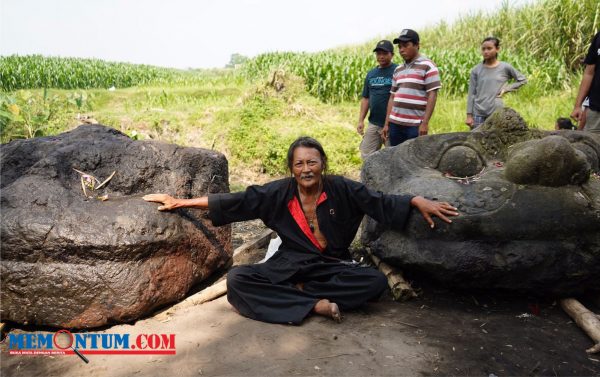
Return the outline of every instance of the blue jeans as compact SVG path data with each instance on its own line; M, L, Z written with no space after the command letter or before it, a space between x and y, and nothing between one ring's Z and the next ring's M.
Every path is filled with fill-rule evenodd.
M418 137L419 133L419 126L405 126L397 125L389 122L389 138L390 146L395 146L400 144L407 140L412 139Z
M471 129L472 131L474 130L483 124L487 118L487 117L475 115L473 115L473 125Z

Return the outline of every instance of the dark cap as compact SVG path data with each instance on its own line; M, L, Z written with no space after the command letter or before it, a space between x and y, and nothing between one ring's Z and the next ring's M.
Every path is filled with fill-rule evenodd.
M378 42L373 52L375 52L378 50L382 50L388 52L394 52L394 48L392 43L388 40L382 40Z
M417 32L411 29L403 29L400 34L398 38L394 39L393 42L394 44L398 44L401 42L408 42L419 43L419 36Z

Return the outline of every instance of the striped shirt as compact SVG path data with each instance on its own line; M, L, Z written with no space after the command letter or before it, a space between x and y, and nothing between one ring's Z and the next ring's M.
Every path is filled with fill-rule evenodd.
M439 72L437 67L431 60L424 56L420 55L410 63L399 65L394 72L392 82L391 92L393 96L393 106L389 118L389 122L397 125L408 126L419 126L423 119L427 102L427 92L441 88Z

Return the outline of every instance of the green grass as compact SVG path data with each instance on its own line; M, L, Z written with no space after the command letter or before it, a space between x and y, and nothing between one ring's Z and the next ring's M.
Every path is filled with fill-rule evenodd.
M504 104L518 111L530 127L546 130L553 130L557 117L568 117L572 110L576 94L576 88L565 91L553 91L541 96L536 94L532 95L533 90L524 86L518 91L504 95ZM442 95L438 99L432 120L430 124L430 134L435 134L453 132L466 132L470 129L464 123L466 116L466 96L446 96Z
M154 140L219 150L229 159L231 181L240 186L287 174L284 160L289 145L297 136L308 135L321 141L329 155L331 172L357 178L361 163L358 149L360 137L355 130L358 113L358 99L365 73L376 65L372 51L374 40L365 44L311 54L279 53L264 54L246 62L241 70L182 71L81 59L44 58L37 56L0 58L0 78L3 90L0 94L0 136L3 143L13 139L55 134L71 129L80 123L76 118L78 114L86 114L137 139ZM480 59L478 48L483 37L493 34L504 40L500 59L510 62L528 76L528 84L505 97L505 103L519 112L532 128L552 129L556 118L570 114L581 76L579 61L600 21L600 2L587 0L541 0L522 8L513 8L506 4L496 12L466 15L453 25L439 24L421 31L423 52L431 56L441 69L443 85L430 125L430 133L466 132L466 94L469 71ZM119 78L129 78L112 91L106 90ZM46 86L67 89L14 89Z
M288 75L283 80L287 87L279 93L269 84L269 80L252 83L232 80L224 76L222 80L209 81L191 86L149 87L118 89L114 91L100 90L85 90L88 100L81 109L66 100L81 91L49 90L46 95L57 99L61 106L39 135L54 134L74 128L80 123L76 120L77 113L85 113L101 123L115 128L137 139L157 140L184 145L218 150L226 155L230 163L231 181L242 185L266 180L272 177L286 175L285 158L288 146L297 136L306 135L314 137L321 141L329 155L331 172L358 178L361 162L358 149L360 138L355 129L358 112L358 102L348 101L334 104L324 103L306 92L301 79ZM576 90L551 92L543 96L524 86L520 91L506 95L505 103L519 111L531 126L543 129L553 129L555 118L569 115ZM441 93L430 126L430 134L468 131L465 124L466 96L451 96ZM44 90L26 91L30 97L42 98ZM4 131L2 136L9 134L16 123L12 122ZM16 91L11 96L18 97L26 92Z

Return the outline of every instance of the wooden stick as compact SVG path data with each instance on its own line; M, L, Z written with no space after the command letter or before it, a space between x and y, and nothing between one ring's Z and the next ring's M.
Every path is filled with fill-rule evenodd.
M155 319L161 321L168 320L169 316L178 310L202 304L206 302L214 300L222 296L227 293L226 279L223 279L210 286L190 296L176 304L160 312L154 316Z
M198 305L206 302L211 301L222 296L227 293L226 279L223 279L210 286L199 292L191 296L185 300L180 303L181 304L185 303L189 301L190 306Z
M111 180L114 175L115 175L116 171L113 171L113 172L106 180L99 184L100 185L96 187L95 190L97 190Z
M256 238L245 243L234 250L233 254L233 258L242 253L252 249L256 249L266 247L269 243L272 237L275 233L272 229L267 229L260 235Z
M408 326L415 328L419 328L419 326L409 323L401 321L395 321L398 323Z
M324 356L308 358L305 359L308 360L317 360L322 359L333 358L343 356L348 356L361 355L358 353L339 353L341 354L336 354Z
M585 351L588 353L596 353L600 352L600 320L594 313L590 311L577 300L573 298L568 298L560 300L560 304L563 309L570 317L574 319L577 324L593 341L595 345Z
M412 288L409 283L405 280L401 274L401 272L396 270L387 264L383 262L369 250L367 251L374 263L386 277L394 300L399 301L404 301L418 296L416 292Z

